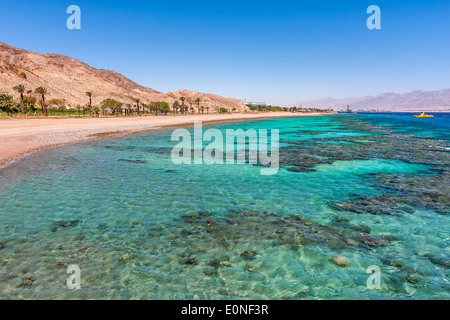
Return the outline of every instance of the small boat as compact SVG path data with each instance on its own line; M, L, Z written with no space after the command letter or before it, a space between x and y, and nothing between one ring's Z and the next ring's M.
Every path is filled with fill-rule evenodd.
M435 116L433 115L428 115L423 112L419 115L414 115L414 117L419 118L431 118Z

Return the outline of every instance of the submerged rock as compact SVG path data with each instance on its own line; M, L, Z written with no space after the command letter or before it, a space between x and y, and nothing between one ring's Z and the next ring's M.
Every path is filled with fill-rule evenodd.
M181 263L188 266L189 267L193 267L194 265L198 265L197 259L197 255L193 254L191 255L188 256L188 257L181 260Z
M217 269L220 267L225 266L229 266L229 258L227 257L223 257L221 258L216 258L209 261L208 264L210 266Z
M136 221L132 222L132 223L130 227L133 228L138 228L140 224L140 222Z
M429 253L425 255L425 256L429 258L432 263L438 265L443 266L449 268L450 266L450 259L443 257L436 256L435 254Z
M355 247L359 246L359 243L356 241L351 239L347 239L346 242L348 245L353 246L357 246Z
M294 166L296 167L291 167L287 169L288 171L293 172L313 172L316 170L307 167L301 166Z
M331 258L330 261L334 263L336 265L342 267L347 267L351 265L351 261L347 258L343 256L338 255Z
M127 254L122 255L119 259L119 261L120 261L124 262L129 260L130 258L131 260L132 255L127 253Z
M245 265L245 270L249 272L255 272L255 271L252 266L251 266L248 264Z
M399 239L400 238L396 235L390 234L388 235L384 235L382 238L389 242L394 241L398 241Z
M370 228L366 226L362 226L356 225L358 226L353 226L353 229L357 231L364 232L362 233L370 234L371 232L371 228Z
M241 253L240 254L239 256L244 260L252 260L256 259L257 253L254 251L245 251Z
M337 216L334 217L335 222L340 223L348 223L351 221L348 219Z
M388 244L388 240L376 238L368 235L360 235L359 237L358 235L358 240L362 243L363 243L369 246L384 246Z
M218 272L217 269L211 268L206 268L208 269L204 269L203 272L206 275L212 277L218 276Z
M386 204L385 201L381 200L383 198L377 198L359 195L358 196L358 200L343 202L336 201L331 204L330 207L341 210L348 211L356 213L361 214L367 213L375 215L389 215L394 216L403 214L402 212L395 203Z
M415 284L419 283L419 277L417 275L413 274L409 274L406 278L406 280L410 283Z
M145 160L139 160L123 159L118 159L118 161L123 162L133 163L138 164L143 164L148 162Z
M300 291L296 294L296 298L299 299L304 299L310 294L306 291Z
M84 236L80 233L75 236L75 240L83 240L84 238Z
M30 288L37 279L34 277L29 277L31 278L23 279L22 282L16 287L19 288Z
M57 227L61 227L66 228L73 227L77 226L80 222L79 220L66 220L64 221L58 221L53 223L53 225ZM53 227L52 230L53 232ZM55 232L57 229L56 227L56 229Z
M404 262L400 260L397 260L388 258L384 258L380 261L382 261L382 263L388 265L393 266L397 268L402 269L404 266Z
M221 262L220 259L213 259L209 261L208 264L210 266L217 269L218 268L221 266Z

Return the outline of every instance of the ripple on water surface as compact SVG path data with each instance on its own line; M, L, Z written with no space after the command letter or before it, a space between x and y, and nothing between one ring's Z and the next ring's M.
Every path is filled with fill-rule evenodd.
M447 140L432 135L419 137L404 129L396 131L398 120L362 115L252 121L214 125L218 129L237 128L281 128L280 172L274 176L260 176L260 166L245 165L211 166L200 165L176 166L170 160L171 144L169 130L83 143L47 150L16 163L0 173L0 297L32 299L58 298L143 299L382 299L420 299L449 298L448 273L449 156L440 146L448 144ZM82 290L74 292L66 289L67 267L71 264L79 265L82 271ZM382 289L373 291L366 288L366 269L373 264L382 269ZM345 257L351 263L338 266L338 256Z

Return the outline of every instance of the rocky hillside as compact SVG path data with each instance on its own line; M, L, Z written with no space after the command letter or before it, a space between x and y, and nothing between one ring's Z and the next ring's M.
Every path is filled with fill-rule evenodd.
M20 83L25 86L27 90L33 90L40 86L48 88L48 98L65 98L67 103L72 105L89 103L85 93L89 91L93 93L93 105L99 105L105 98L112 98L127 103L132 103L134 98L139 98L142 102L163 101L172 103L183 95L186 99L186 105L191 104L195 106L194 99L200 98L204 107L209 107L213 110L219 107L224 107L232 110L243 111L247 109L241 105L239 99L225 98L217 95L192 91L185 89L167 93L163 93L140 85L120 74L111 70L97 69L73 58L64 55L52 53L39 54L0 42L0 92L10 94L18 98L17 93L11 89Z

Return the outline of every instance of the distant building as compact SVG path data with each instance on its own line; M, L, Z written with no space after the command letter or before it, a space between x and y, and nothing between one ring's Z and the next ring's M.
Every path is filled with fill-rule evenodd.
M251 101L249 102L245 101L241 103L245 105L258 106L267 106L267 103L265 102L259 102Z

